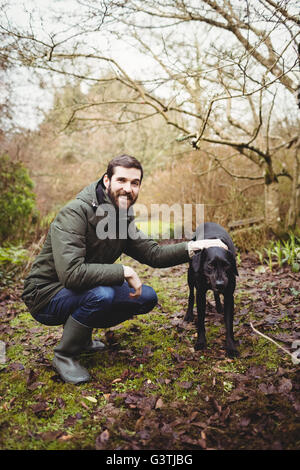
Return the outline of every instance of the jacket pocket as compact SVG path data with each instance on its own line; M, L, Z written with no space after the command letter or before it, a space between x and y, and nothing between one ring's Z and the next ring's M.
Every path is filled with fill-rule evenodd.
M31 281L27 281L29 282L25 282L24 290L21 296L25 304L28 308L29 310L33 308L34 305L36 305L39 295L38 289L35 283Z

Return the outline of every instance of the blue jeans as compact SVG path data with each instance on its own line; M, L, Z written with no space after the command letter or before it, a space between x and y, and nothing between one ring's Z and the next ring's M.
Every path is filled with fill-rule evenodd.
M79 322L87 326L94 328L105 328L113 326L123 322L135 315L147 313L152 310L157 303L157 297L156 293L152 287L145 285L142 286L142 294L137 298L133 299L129 296L129 292L135 292L125 281L122 286L99 286L83 292L78 292L64 288L59 291L41 311L34 315L34 318L41 323L47 325L61 325L65 323L70 315Z

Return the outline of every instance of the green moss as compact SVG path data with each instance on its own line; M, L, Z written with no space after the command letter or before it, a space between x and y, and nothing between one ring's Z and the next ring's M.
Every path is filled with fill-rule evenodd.
M221 437L224 448L251 448L252 444L244 434L237 431L241 419L258 413L258 420L270 415L272 396L263 394L258 387L268 380L274 380L279 367L287 366L288 359L270 342L253 334L250 329L245 334L244 323L256 320L255 306L250 291L241 287L236 294L236 310L247 307L247 321L237 315L235 329L238 334L241 329L241 357L234 360L226 359L224 351L224 325L221 317L217 322L212 314L206 318L208 348L204 351L194 351L193 347L196 339L196 325L173 322L176 317L182 319L187 303L186 275L180 269L171 271L173 275L167 275L168 271L162 270L159 277L156 270L148 268L143 271L143 281L153 286L158 294L159 304L151 314L139 316L111 330L114 336L113 345L93 355L82 355L80 361L90 372L92 381L78 386L61 383L51 365L53 349L61 334L61 327L46 327L35 322L22 303L16 302L8 307L15 312L8 324L9 328L4 331L3 340L7 345L7 364L3 364L0 373L0 449L43 449L47 450L94 449L96 439L105 429L109 429L108 449L125 448L133 441L143 442L138 431L147 431L149 437L144 448L161 448L164 444L168 446L168 425L180 436L172 444L172 449L190 448L180 437L183 431L190 439L199 439L200 428L191 425L186 421L192 413L197 413L196 422L210 422L206 430L208 446L214 447ZM289 402L280 403L277 396L276 406L287 418L283 420L273 418L274 437L288 433L291 448L295 446L293 407ZM162 401L158 409L154 405L147 410L126 404L126 396L140 394L145 400ZM287 331L284 326L288 319L283 315L272 329L274 334ZM247 374L252 366L261 367L264 372L258 377L247 378ZM225 425L221 417L228 408L230 412ZM158 420L167 424L166 428L153 426ZM99 330L97 336L106 341L105 331ZM231 400L235 393L243 395L243 399ZM259 437L252 441L259 447ZM37 405L45 403L40 412ZM139 265L139 273L144 269Z

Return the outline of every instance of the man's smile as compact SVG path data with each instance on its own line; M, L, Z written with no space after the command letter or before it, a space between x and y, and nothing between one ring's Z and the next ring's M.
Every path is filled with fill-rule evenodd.
M128 199L132 200L132 196L129 194L119 194L118 198L119 196L119 198Z

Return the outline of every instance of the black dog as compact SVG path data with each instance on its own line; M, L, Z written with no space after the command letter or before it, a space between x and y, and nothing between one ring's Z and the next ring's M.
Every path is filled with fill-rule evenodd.
M222 242L227 245L228 250L217 247L213 247L202 250L195 254L191 260L188 271L188 283L190 291L189 295L188 308L184 320L188 322L193 321L194 291L196 287L196 298L198 318L197 321L197 329L198 335L195 348L197 350L206 348L205 323L206 295L207 290L213 290L216 306L218 313L222 313L223 309L220 300L220 294L224 295L224 314L226 333L226 352L229 357L234 357L238 356L238 352L233 334L234 294L236 283L235 276L238 276L235 256L236 256L235 248L231 238L224 228L215 223L208 222L200 225L197 229L193 240L203 239L221 239Z

